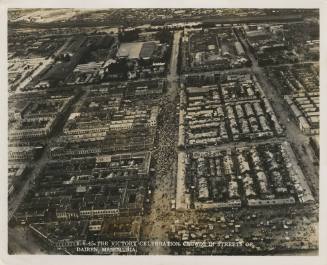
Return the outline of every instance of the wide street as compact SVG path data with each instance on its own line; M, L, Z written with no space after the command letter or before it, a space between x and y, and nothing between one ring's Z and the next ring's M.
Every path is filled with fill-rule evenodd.
M179 85L178 80L177 66L179 47L179 43L181 32L177 30L174 34L173 46L171 53L170 70L167 77L168 81L168 87L167 94L162 97L160 101L160 110L158 125L158 144L153 153L154 158L156 163L155 168L156 172L155 185L151 201L151 209L149 214L144 216L143 221L143 230L141 236L142 240L161 241L168 241L168 232L170 227L166 225L174 219L174 211L171 210L171 200L175 198L175 181L177 169L177 150L178 128L178 119L176 105ZM159 246L143 251L149 251L153 254L169 254L169 248Z

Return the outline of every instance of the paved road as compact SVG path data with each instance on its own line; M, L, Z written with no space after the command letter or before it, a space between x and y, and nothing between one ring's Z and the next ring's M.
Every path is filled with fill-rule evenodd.
M33 163L33 168L31 172L27 175L27 180L17 194L14 195L13 199L9 201L8 218L8 222L12 218L15 212L19 206L25 196L29 190L31 186L32 180L37 176L38 176L41 170L47 161L48 160L46 152L46 150L43 150L41 156L37 161Z
M150 214L144 216L143 229L141 236L142 240L159 241L167 241L168 237L169 223L171 223L173 216L170 203L175 196L175 183L177 167L176 163L177 157L177 150L176 150L178 134L177 126L176 105L170 101L171 96L167 95L163 97L157 130L158 130L158 141L157 148L153 151L152 156L155 162L155 173L156 171L155 186L151 202ZM159 246L144 250L149 252L152 254L169 254L169 248Z
M169 81L174 80L176 80L177 77L178 79L177 66L179 50L180 39L182 31L177 31L175 32L174 33L173 45L172 47L170 65L170 72L167 78Z
M178 57L179 51L180 39L182 31L178 31L174 32L173 46L172 47L170 64L169 73L167 77L168 85L168 90L167 94L170 98L171 102L172 100L173 102L178 94L179 84L178 85L179 80L179 76L177 72Z
M161 102L160 122L158 120L158 144L157 149L153 152L153 156L156 161L155 171L156 170L155 188L153 193L151 209L149 215L144 217L142 236L142 240L161 241L168 241L168 234L169 228L168 224L173 222L175 212L171 210L171 199L175 198L175 183L177 168L176 159L177 161L177 147L178 131L176 109L176 99L178 95L178 81L179 77L177 71L177 67L179 47L179 43L181 31L174 32L174 38L171 56L170 71L167 77L168 83L168 89L167 94L162 97ZM155 255L169 254L169 247L158 246L145 250Z

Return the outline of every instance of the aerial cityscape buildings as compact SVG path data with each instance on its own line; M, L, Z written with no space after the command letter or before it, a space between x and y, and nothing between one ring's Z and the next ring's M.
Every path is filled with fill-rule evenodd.
M14 254L111 255L265 255L311 253L317 255L319 247L319 135L320 131L319 52L319 9L181 9L164 8L160 9L9 9L8 17L8 253Z

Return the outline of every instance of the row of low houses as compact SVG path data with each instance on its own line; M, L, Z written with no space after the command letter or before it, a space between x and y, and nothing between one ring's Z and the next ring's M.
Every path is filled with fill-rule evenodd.
M234 84L234 76L227 76L232 82L226 82L215 85L210 85L198 87L188 87L180 93L180 103L179 126L180 137L178 143L180 147L186 146L195 147L210 145L215 145L234 140L240 140L270 138L276 135L278 136L283 135L284 130L279 123L269 101L265 96L255 77L248 74L243 75L234 75L240 79L238 82L245 85L242 89ZM228 89L224 86L225 84L232 84Z
M314 135L319 134L320 115L319 98L319 91L317 92L304 92L290 95L286 95L284 98L290 109L293 117L295 118L300 129L304 134L309 135Z
M177 209L184 209L188 208L203 209L233 208L237 207L246 206L252 207L263 206L285 205L298 203L309 203L314 201L301 169L298 165L293 150L288 142L272 144L250 145L245 147L228 149L219 151L204 151L185 154L179 160L177 179L178 186L177 197L179 201ZM186 194L178 194L183 192Z

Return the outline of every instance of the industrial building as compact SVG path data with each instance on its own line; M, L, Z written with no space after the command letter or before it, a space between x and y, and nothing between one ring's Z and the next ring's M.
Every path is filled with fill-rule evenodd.
M242 45L235 34L233 28L227 27L220 28L216 27L217 28L201 29L184 29L184 35L182 39L182 69L183 73L216 70L224 70L226 69L243 67L250 63Z

